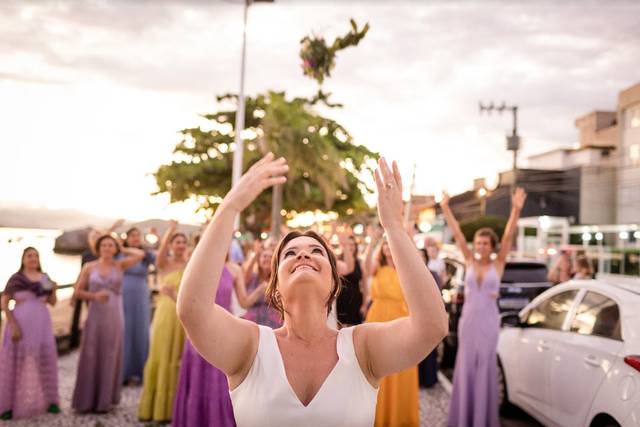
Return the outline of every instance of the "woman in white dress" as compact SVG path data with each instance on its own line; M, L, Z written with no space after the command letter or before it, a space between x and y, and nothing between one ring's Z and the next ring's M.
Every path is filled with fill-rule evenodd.
M402 184L397 165L393 163L393 171L382 158L375 174L378 196L378 209L380 221L386 232L410 316L385 323L368 323L338 330L327 327L327 318L340 287L335 257L323 239L313 232L287 234L280 242L273 256L271 280L266 297L284 316L283 326L275 330L233 316L213 303L226 255L234 230L234 219L267 187L285 183L288 167L284 158L275 159L270 152L249 170L223 200L188 263L178 296L178 314L191 341L202 356L228 376L236 422L239 427L262 426L347 426L373 426L378 384L382 378L418 364L447 333L447 318L438 288L402 224Z

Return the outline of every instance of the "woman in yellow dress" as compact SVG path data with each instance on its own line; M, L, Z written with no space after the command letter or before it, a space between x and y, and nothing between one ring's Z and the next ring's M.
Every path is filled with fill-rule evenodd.
M381 381L377 401L375 421L375 427L419 427L419 387L417 366L386 377ZM369 255L366 264L368 273L373 277L371 293L372 302L366 317L366 322L386 322L410 315L409 314L388 244L384 240L378 251L378 256L372 261Z
M178 288L188 259L187 238L183 233L176 233L177 222L172 221L170 227L165 234L158 251L156 264L161 285L160 294L157 300L152 326L149 355L143 373L143 392L140 400L139 413L139 420L144 421L169 422L171 419L179 372L180 361L184 344L185 334L176 312L176 303Z

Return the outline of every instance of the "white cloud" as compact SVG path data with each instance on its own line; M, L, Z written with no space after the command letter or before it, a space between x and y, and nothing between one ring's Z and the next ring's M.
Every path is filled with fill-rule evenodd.
M358 48L340 52L333 76L325 86L346 108L328 113L345 125L359 142L399 160L408 178L413 161L417 161L419 192L460 191L469 186L473 178L510 168L511 156L504 149L504 136L511 124L509 116L479 116L477 101L504 101L520 105L520 132L524 139L523 156L561 145L571 145L576 139L574 118L591 110L614 108L618 91L636 82L640 32L637 21L640 6L632 2L616 2L613 6L600 2L527 3L501 2L397 2L307 2L277 1L273 4L256 4L250 11L246 92L287 89L293 96L314 93L315 84L301 75L297 56L299 38L313 30L330 38L347 30L350 16L362 24L368 20L373 28ZM185 2L3 2L0 7L0 112L6 125L0 130L0 179L16 183L0 191L1 200L18 200L103 211L119 207L135 216L154 216L163 202L148 195L155 189L147 174L169 159L178 130L198 122L198 114L212 110L216 94L238 91L242 6L226 2L193 1Z

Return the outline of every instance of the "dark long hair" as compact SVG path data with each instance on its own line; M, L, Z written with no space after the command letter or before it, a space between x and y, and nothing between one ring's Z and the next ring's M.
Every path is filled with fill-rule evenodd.
M35 251L38 256L38 265L37 270L42 273L42 269L40 261L39 254L38 250L36 248L29 246L31 247L26 247L23 251L21 258L21 264L18 273L22 273L25 269L24 262L25 255L26 255L28 251Z
M132 227L126 231L126 237L123 242L122 245L122 246L126 248L130 247L128 240L128 239L133 232L137 231L141 233L141 231L140 229L136 227ZM139 248L142 248L142 244L141 244Z
M100 246L103 241L107 239L112 239L116 247L116 254L117 256L120 252L120 246L118 242L114 237L109 234L105 234L105 235L100 236L97 240L95 244L95 252L98 257L100 256Z

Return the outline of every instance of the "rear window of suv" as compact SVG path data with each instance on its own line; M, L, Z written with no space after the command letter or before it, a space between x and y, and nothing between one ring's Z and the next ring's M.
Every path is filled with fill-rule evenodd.
M506 263L505 270L502 279L502 283L526 283L547 282L547 267L541 264L531 263Z

